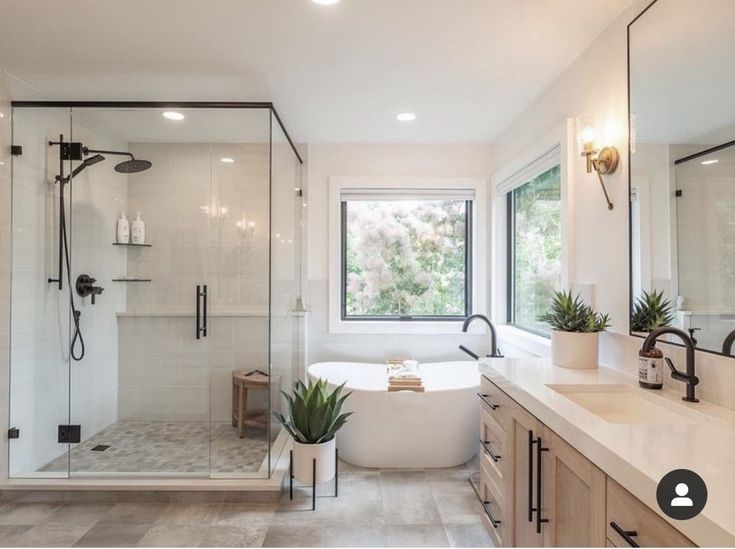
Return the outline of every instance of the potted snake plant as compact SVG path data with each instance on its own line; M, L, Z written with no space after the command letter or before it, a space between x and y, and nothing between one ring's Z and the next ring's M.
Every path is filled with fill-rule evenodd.
M351 393L341 394L344 388L344 383L330 392L326 380L321 379L314 381L309 381L308 385L298 380L292 395L282 391L288 403L288 418L278 412L273 413L293 439L293 474L295 479L304 484L322 483L333 479L336 473L335 453L336 447L336 433L346 422L351 413L341 413L342 405ZM316 475L314 480L313 463L316 458Z
M663 291L656 291L648 292L644 290L641 295L634 304L631 316L631 331L641 333L649 333L658 328L669 326L674 318L672 307L670 300L664 298Z
M550 310L539 319L549 324L552 329L551 343L552 347L552 362L556 365L569 368L584 369L598 367L599 353L599 333L609 327L610 323L609 315L596 312L578 296L573 297L571 292L555 292L551 304Z

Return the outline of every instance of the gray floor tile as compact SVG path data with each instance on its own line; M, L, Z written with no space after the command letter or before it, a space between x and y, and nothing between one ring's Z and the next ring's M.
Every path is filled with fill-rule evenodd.
M478 522L478 517L481 511L481 506L474 492L462 491L464 492L433 492L434 501L439 512L440 518L443 524L470 524Z
M202 526L192 525L172 524L152 525L138 542L138 545L142 547L198 547L204 533Z
M4 525L0 527L0 546L6 545L9 546L15 546L17 540L25 533L32 528L32 526L26 525Z
M268 530L269 526L256 526L248 528L240 528L224 526L211 526L204 529L200 544L200 547L258 547L262 546Z
M168 506L168 504L156 503L118 503L113 506L100 520L98 524L134 524L149 525L155 522Z
M381 490L385 524L440 524L440 516L424 472L406 472L403 476L399 473L381 473Z
M325 528L320 526L309 526L303 525L297 528L281 525L274 525L269 528L263 543L263 547L323 547L325 543Z
M239 503L237 504L223 504L218 513L211 523L212 526L221 527L250 528L265 527L270 526L276 510L276 505L267 503L263 504L255 503Z
M476 523L472 524L444 525L449 542L451 547L488 547L492 545L492 542L481 523Z
M155 521L154 525L195 525L206 526L211 524L215 519L222 508L222 504L189 504L182 503L178 504L171 504L166 507Z
M106 514L115 504L66 504L59 507L45 519L42 521L41 525L46 526L59 526L72 525L78 527L85 527L89 529L102 519Z
M78 526L73 524L63 525L56 524L50 525L43 523L33 527L21 536L15 541L14 545L26 547L69 547L73 545L87 532L90 526Z
M39 523L45 519L60 506L58 504L36 503L9 503L0 505L0 525L34 525Z
M449 544L444 528L441 524L424 524L422 525L391 525L386 527L388 546L393 547L447 547Z
M96 524L73 545L79 547L128 547L135 546L145 534L150 527L149 525L131 524Z
M326 547L383 547L387 546L387 535L382 525L360 524L362 525L346 524L325 528L324 536L324 543Z

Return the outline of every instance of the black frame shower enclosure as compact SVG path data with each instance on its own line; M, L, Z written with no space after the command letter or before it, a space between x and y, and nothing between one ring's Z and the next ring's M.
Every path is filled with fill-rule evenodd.
M11 356L10 431L19 435L10 441L9 478L145 477L269 478L286 438L271 413L284 405L280 390L287 390L303 369L303 316L297 309L302 297L302 218L305 206L302 188L302 159L272 102L110 101L14 101L13 112L12 223ZM151 162L151 168L139 173L119 173L103 157L70 177L81 158L65 160L51 143L63 140L93 151L114 151ZM236 371L268 373L267 391L249 390L243 439L237 429L239 394L232 380ZM116 228L122 215L145 221L145 242L117 241ZM68 234L70 259L63 287L58 284L63 231ZM82 335L87 349L81 360L71 354L72 342ZM174 121L161 115L170 110L184 116ZM60 168L70 179L66 183L54 179Z

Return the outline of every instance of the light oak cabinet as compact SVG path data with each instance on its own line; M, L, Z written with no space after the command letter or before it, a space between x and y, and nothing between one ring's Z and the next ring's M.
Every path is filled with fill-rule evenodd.
M692 542L599 469L590 461L491 382L483 376L481 386L481 418L480 441L483 448L481 460L481 495L484 511L482 519L494 545L522 547L590 547L665 546L695 546Z

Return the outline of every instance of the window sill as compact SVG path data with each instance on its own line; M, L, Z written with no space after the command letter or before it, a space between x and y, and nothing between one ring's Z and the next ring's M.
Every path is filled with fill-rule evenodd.
M337 322L330 322L329 332L333 334L443 334L458 334L462 333L462 321L335 321Z
M551 339L508 325L502 325L497 327L498 337L501 344L506 343L540 357L550 357L551 353Z

